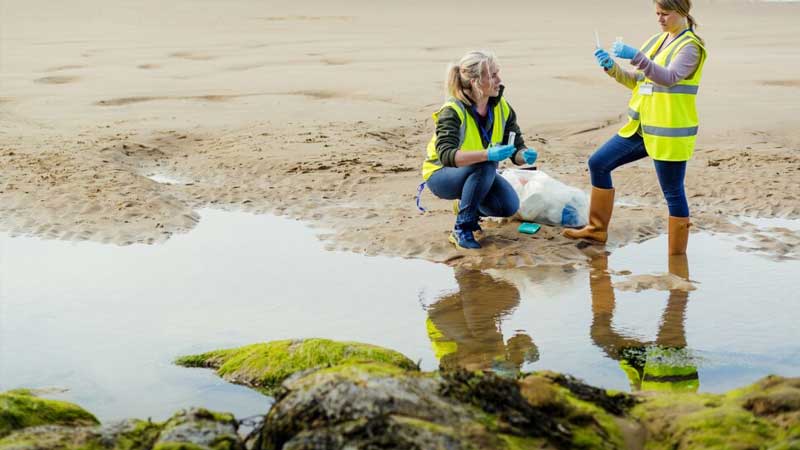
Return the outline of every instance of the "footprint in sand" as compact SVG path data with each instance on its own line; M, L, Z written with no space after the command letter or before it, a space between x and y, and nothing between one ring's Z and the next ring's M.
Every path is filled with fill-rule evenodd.
M66 84L71 83L76 81L80 78L76 76L50 76L46 77L39 78L34 80L35 83L48 84Z

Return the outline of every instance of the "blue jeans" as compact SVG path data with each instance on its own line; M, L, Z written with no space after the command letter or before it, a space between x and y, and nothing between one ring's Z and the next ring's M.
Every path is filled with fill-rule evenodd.
M612 188L611 172L618 167L648 156L641 135L635 134L629 138L625 138L615 135L596 151L589 159L588 164L590 171L592 185L597 188L608 189ZM656 173L671 216L678 217L689 217L689 208L684 189L684 182L686 167L686 161L662 161L654 160Z
M488 161L462 167L444 167L434 172L427 181L427 185L433 194L440 198L449 200L460 199L459 212L457 216L455 225L456 229L473 230L477 229L479 216L506 217L515 214L519 207L519 198L510 184L503 178L497 174L497 163Z

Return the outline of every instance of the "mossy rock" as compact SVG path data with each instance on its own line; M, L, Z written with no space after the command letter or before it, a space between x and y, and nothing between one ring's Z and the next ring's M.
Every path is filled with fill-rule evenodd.
M74 426L52 425L36 426L17 431L0 440L0 450L148 450L152 449L160 431L159 424L146 421L132 419L101 426Z
M417 365L407 357L398 352L377 346L353 342L342 342L316 338L301 340L284 340L250 345L234 349L220 350L178 358L174 363L187 367L202 367L216 369L218 375L231 382L256 388L267 394L273 394L283 381L293 374L311 369L326 368L346 364L373 362L389 364L403 370L418 371Z
M164 423L153 450L243 450L244 447L237 433L238 424L232 414L215 412L202 408L191 408L193 409L179 411Z
M446 389L452 383L437 374L402 370L390 364L373 362L340 365L306 374L300 373L284 382L275 404L267 416L262 432L259 449L264 450L279 450L349 448L354 450L380 448L492 450L543 449L556 449L546 437L528 436L505 421L511 416L501 417L496 409L491 412L443 393L457 391L469 398L470 385ZM493 377L492 381L513 385L515 381Z
M99 423L97 419L92 414L76 405L68 402L40 398L35 396L29 390L16 390L0 393L0 437L5 436L15 430L42 425L68 425L72 426L95 425Z
M775 424L757 417L742 407L740 403L734 399L722 395L686 393L688 394L664 394L648 397L631 411L631 415L646 427L648 434L647 449L668 449L673 450L701 448L706 449L751 449L770 448L769 443L777 444L783 440L784 433Z

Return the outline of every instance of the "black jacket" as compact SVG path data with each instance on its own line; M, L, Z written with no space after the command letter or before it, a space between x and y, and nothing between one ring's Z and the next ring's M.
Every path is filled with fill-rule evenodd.
M440 112L436 128L436 149L439 161L446 167L455 167L455 155L459 147L461 120L453 108L447 107ZM511 157L512 161L516 164L514 160L518 152L526 148L522 134L517 123L515 112L509 103L509 115L501 142L506 143L510 132L516 132L514 145L517 149ZM498 104L503 94L505 87L501 85L498 96L489 98L488 107L493 108ZM474 118L477 124L485 124L486 118L479 117L471 107L466 107L466 111ZM483 147L487 148L489 144L485 137L481 136Z

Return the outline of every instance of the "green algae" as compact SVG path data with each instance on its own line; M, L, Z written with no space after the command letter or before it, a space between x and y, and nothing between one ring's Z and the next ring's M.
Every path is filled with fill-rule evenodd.
M746 390L741 390L733 395L693 394L668 394L649 397L631 411L631 415L647 428L649 437L646 449L691 449L695 448L714 449L737 449L766 448L765 444L774 440L779 441L782 434L776 426L768 421L760 419L740 406L738 401L733 401Z
M573 438L572 443L574 448L599 449L620 449L625 447L622 433L613 416L597 405L577 398L567 389L562 388L563 397L570 407L568 419L572 426Z
M324 339L307 339L305 340L284 340L250 345L238 348L214 351L178 358L174 363L187 367L204 367L216 369L218 375L229 381L260 389L264 392L270 393L280 386L280 383L293 374L304 370L363 362L379 362L389 364L404 370L417 371L419 367L399 352L372 345L353 342L340 342Z
M97 419L92 414L76 405L68 402L39 398L32 395L29 390L17 390L0 393L0 438L16 430L39 425L95 425L99 423Z
M523 437L505 434L498 434L498 436L505 445L505 450L525 450L547 448L547 441L541 438Z
M447 436L455 439L459 437L459 433L454 428L425 420L406 416L393 416L393 420L398 423L423 430L434 434Z
M169 442L165 442L163 443L159 443L154 446L152 450L208 450L208 447L198 445L189 443Z
M160 432L160 425L152 422L139 420L127 420L107 426L71 426L57 425L35 426L16 431L0 440L0 450L18 450L22 449L35 450L151 450Z
M147 450L151 448L161 432L162 425L151 421L133 420L133 426L128 430L122 431L117 435L114 450Z

